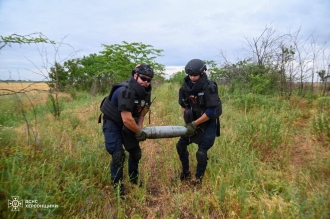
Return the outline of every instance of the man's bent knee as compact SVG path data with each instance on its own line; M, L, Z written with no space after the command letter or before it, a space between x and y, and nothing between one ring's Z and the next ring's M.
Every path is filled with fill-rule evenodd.
M112 155L113 163L116 168L122 167L124 163L125 159L125 154L124 150L119 150L115 151Z
M196 153L196 157L198 164L202 165L203 166L207 165L207 159L208 159L207 155L207 151L205 150L199 149Z

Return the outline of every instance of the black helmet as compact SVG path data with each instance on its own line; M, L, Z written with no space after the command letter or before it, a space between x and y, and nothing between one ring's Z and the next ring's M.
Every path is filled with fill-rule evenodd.
M132 71L132 75L136 73L138 74L142 74L148 76L152 78L154 77L154 72L153 70L149 65L145 64L138 64Z
M192 59L186 64L185 68L185 72L189 75L195 76L199 75L206 70L207 70L207 68L205 64L202 60L198 59Z

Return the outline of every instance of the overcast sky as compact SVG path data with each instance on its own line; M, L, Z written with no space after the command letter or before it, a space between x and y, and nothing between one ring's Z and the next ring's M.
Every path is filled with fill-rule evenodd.
M167 73L175 72L181 69L190 59L196 58L219 61L221 49L231 56L240 56L245 38L252 39L260 35L266 26L275 28L279 32L284 33L301 28L301 32L305 37L313 33L321 44L330 39L330 0L315 0L311 1L301 0L193 0L123 0L119 1L109 0L55 0L0 0L0 36L6 36L13 34L26 35L36 32L40 32L52 40L65 43L71 46L61 46L58 54L63 58L69 57L72 52L79 51L73 58L77 58L94 53L98 53L103 49L100 44L120 44L124 41L130 42L139 42L151 45L156 49L163 49L163 57L157 59L158 62L166 66ZM46 58L52 64L54 59L52 47L46 47L47 55L39 53L45 50L39 45L32 44L23 46L15 45L7 46L0 50L0 80L12 79L31 80L43 80L44 78L32 72L37 72L41 69Z

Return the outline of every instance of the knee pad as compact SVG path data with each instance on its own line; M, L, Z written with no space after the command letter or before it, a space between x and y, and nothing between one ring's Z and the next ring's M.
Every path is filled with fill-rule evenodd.
M186 146L182 145L181 146L178 142L176 145L177 152L179 156L186 150Z
M137 161L139 161L141 159L142 155L141 149L140 147L136 147L134 148L130 150L129 149L130 156Z
M119 150L115 151L112 155L112 160L115 167L118 168L123 166L125 159L125 154L124 150Z
M208 159L207 155L207 151L205 150L203 150L199 149L196 153L196 157L198 164L202 165L204 165L202 166L207 165L207 159Z

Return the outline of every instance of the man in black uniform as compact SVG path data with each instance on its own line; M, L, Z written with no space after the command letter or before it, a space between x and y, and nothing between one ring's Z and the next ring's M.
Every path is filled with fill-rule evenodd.
M124 186L122 182L123 178L123 167L125 159L125 149L129 152L128 163L128 172L130 182L141 186L141 181L138 181L138 165L141 158L141 149L138 141L146 140L146 133L141 130L145 114L147 113L150 105L150 99L152 87L150 83L154 75L153 69L148 64L138 64L132 71L132 75L127 81L116 84L114 84L109 96L105 98L101 105L101 110L104 114L103 131L105 139L105 145L108 152L112 157L110 168L111 180L116 189L119 185L120 196L124 196Z
M204 62L199 59L192 59L185 67L185 72L189 75L184 78L183 84L179 91L179 103L181 106L183 115L187 129L187 135L180 138L176 146L179 157L182 164L182 171L179 176L180 180L191 179L191 173L189 169L189 154L187 148L189 144L194 143L198 144L198 150L196 153L197 164L194 185L201 184L206 168L208 160L207 151L213 146L216 136L220 136L220 123L219 118L222 113L222 106L220 98L219 98L217 85L214 81L209 80L205 72L207 68Z

